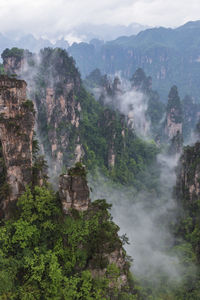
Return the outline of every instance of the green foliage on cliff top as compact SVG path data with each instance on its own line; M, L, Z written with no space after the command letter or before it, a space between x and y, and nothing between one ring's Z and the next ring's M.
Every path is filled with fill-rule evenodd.
M18 208L17 216L1 224L0 229L0 299L69 299L79 299L83 300L96 299L120 299L119 297L111 298L110 294L118 292L108 287L110 276L119 276L120 272L115 265L110 265L104 255L113 251L122 245L117 234L119 228L112 222L111 217L107 209L110 207L104 200L99 200L93 203L88 211L84 213L79 213L76 211L72 211L70 216L63 216L61 212L60 204L56 195L50 190L36 186L32 193L29 188L19 200L17 204ZM108 272L100 278L92 278L91 269L99 270L108 267ZM128 292L122 291L127 295L127 299L135 299Z
M24 51L25 51L24 49L20 49L16 47L14 47L10 49L6 48L2 53L1 56L3 60L9 57L14 57L18 60L22 59L24 55Z
M40 57L41 59L39 71L39 76L37 79L39 84L47 85L47 83L54 83L55 87L58 91L60 86L61 90L63 87L63 83L67 83L68 80L75 80L75 81L80 79L80 75L77 68L75 67L75 63L72 57L70 57L66 51L66 50L58 48L53 49L51 48L45 48L41 50L40 51Z
M69 169L68 170L68 175L73 176L80 176L86 178L87 172L85 167L81 162L78 162L74 165L76 166Z

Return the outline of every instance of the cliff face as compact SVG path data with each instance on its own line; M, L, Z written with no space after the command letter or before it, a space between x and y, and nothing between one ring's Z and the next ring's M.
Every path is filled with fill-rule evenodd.
M53 49L47 48L40 51L38 59L34 59L35 56L29 55L23 71L20 76L24 75L28 83L30 97L34 102L36 110L36 126L42 151L48 161L49 169L49 177L56 188L58 175L62 172L65 167L69 167L78 161L83 161L87 166L90 171L97 167L107 172L111 172L111 176L124 183L135 181L138 173L137 161L143 161L142 166L144 169L146 164L150 164L149 155L154 160L156 150L150 151L147 155L143 155L143 151L137 147L138 142L141 144L141 148L145 151L153 146L138 141L134 132L127 123L126 117L119 113L118 109L112 110L117 105L123 105L119 103L123 96L119 79L115 78L114 82L108 80L107 76L99 77L99 72L95 72L102 85L103 91L111 98L110 109L108 109L95 100L84 88L81 81L79 73L72 58L68 56L67 52L61 49ZM6 58L13 55L12 49L6 53ZM156 124L159 123L157 117Z
M0 76L0 138L2 146L2 151L6 169L6 180L9 186L9 194L2 204L3 210L5 210L9 204L17 199L20 194L24 191L26 185L30 183L32 178L32 173L31 169L32 165L32 143L34 123L34 110L31 102L26 99L26 82L21 80L12 79L6 76Z
M38 121L40 124L44 122L42 114L40 113L40 109L44 110L46 115L46 125L48 137L49 149L47 150L48 154L52 159L52 167L57 174L61 169L64 164L70 165L73 162L79 161L83 155L83 151L80 143L78 133L80 118L81 107L79 102L75 99L74 90L74 82L68 81L66 83L62 83L62 91L60 95L57 94L55 87L46 87L44 94L44 98L40 98L40 102L36 101L38 109ZM74 153L74 157L69 158L69 152ZM41 131L41 136L43 140L43 134ZM44 141L44 143L44 149L46 146ZM68 149L71 147L70 152ZM37 94L36 97L37 100Z
M168 113L167 117L167 121L166 130L168 136L171 140L178 132L181 133L182 133L182 124L181 122L177 122L176 119L177 112L176 109L172 108Z
M37 114L36 120L42 146L45 155L50 158L51 165L50 166L52 172L56 175L61 171L63 165L69 166L73 163L80 160L84 154L78 133L79 129L81 107L80 103L77 99L76 95L79 91L81 82L79 73L75 67L73 59L68 56L65 50L46 48L41 50L37 59L35 55L25 51L18 53L21 49L15 50L5 50L2 56L3 58L5 71L9 73L14 72L21 77L26 79L28 83L30 96L35 103Z
M42 96L39 100L36 92L35 97L38 110L38 124L44 124L43 116L46 115L46 125L49 143L48 155L52 158L52 167L56 174L60 171L63 165L69 166L73 163L80 160L84 153L80 143L79 130L81 106L79 101L77 100L76 93L78 93L80 88L80 78L74 67L74 74L67 74L66 70L70 66L70 60L65 52L61 53L52 52L49 54L51 63L52 73L51 72L43 74L43 79L45 83L44 87L42 89ZM46 57L45 50L42 57L40 69L38 73L41 74L42 70L41 69L45 63ZM41 91L40 82L37 82L37 89ZM41 136L43 140L43 134L41 130ZM41 109L44 114L40 113ZM69 61L65 62L67 58ZM45 140L44 142L44 149L45 147Z
M6 73L7 74L11 75L12 74L19 75L25 72L27 65L28 63L29 65L33 64L33 54L27 50L21 49L15 47L11 49L6 49L2 52L1 56L3 60L4 69Z
M13 56L14 57L6 57L4 60L4 69L6 73L15 74L20 73L18 72L22 72L25 62L25 59L17 59L17 58Z
M105 136L107 136L108 145L107 154L107 166L111 169L115 167L117 152L117 145L116 145L119 140L121 140L122 144L124 139L123 134L121 131L117 131L117 129L115 125L117 120L117 116L116 116L115 112L109 109L105 109L103 113L103 117L100 121L100 124L99 124L103 129L104 127L104 132ZM123 125L126 125L125 124L125 118L124 119L121 123L122 123L122 131L123 129ZM124 120L124 124L123 123Z
M120 79L117 77L115 77L113 81L105 75L101 77L101 81L99 81L99 86L101 93L99 99L98 99L101 104L104 105L111 107L114 110L118 109L119 105L119 101L120 101L119 97L123 94L123 92ZM92 74L91 72L91 76L88 77L89 84L90 83L92 83Z
M68 173L60 176L59 189L59 193L62 205L63 213L68 214L70 209L75 209L79 211L83 211L87 210L89 205L91 201L89 197L89 189L87 185L86 175L84 166L80 166L78 165L74 168L69 170Z
M199 103L195 103L193 98L187 95L186 95L183 100L182 102L183 114L183 134L185 139L190 138L191 134L191 132L195 129L196 125L197 124L200 117L200 105Z
M58 226L62 230L63 240L57 237L58 231L52 239L52 232L56 227L55 223L60 219L64 219L62 214L55 220L59 210L53 208L58 203L51 198L50 192L46 191L46 201L44 195L38 200L37 191L42 193L42 189L35 187L35 194L31 200L27 198L30 213L37 215L37 219L25 220L37 228L38 224L38 216L45 214L47 223L41 217L43 224L54 222L54 226L48 225L45 229L45 234L41 234L37 231L38 240L31 237L27 249L32 249L33 245L31 240L36 241L36 245L40 248L41 237L47 240L51 237L50 247L59 240L72 261L71 268L71 273L80 275L83 270L91 271L94 281L99 279L107 282L108 288L105 293L115 300L116 293L128 289L129 262L121 240L118 235L119 227L113 223L111 216L108 212L109 205L103 200L98 200L91 203L86 178L86 173L84 167L81 163L77 163L75 167L68 170L68 174L61 175L60 182L59 196L65 216L66 227ZM36 90L32 94L37 106L37 117L42 143L47 154L51 155L55 164L62 166L64 162L72 162L74 154L78 154L75 160L80 160L82 148L79 135L81 131L80 124L81 120L80 116L81 108L85 99L81 94L80 79L75 69L67 75L66 66L62 69L65 59L69 59L65 54L57 56L56 52L45 50L37 75L35 83ZM42 179L43 161L36 160L32 146L36 142L33 138L34 112L33 106L31 101L26 100L26 83L21 80L11 79L4 75L0 80L0 172L4 173L4 164L6 178L2 177L9 184L10 192L7 198L2 203L2 208L0 212L4 211L9 217L10 207L24 191L25 185L29 183L43 185ZM111 142L111 149L117 145L120 149L124 143L125 131L124 120L113 111L100 116L106 119L104 129ZM91 134L96 139L91 127L83 124L86 134ZM51 203L48 210L40 208L47 203ZM59 259L65 266L69 265L68 260ZM110 162L111 167L115 164L115 156ZM77 101L77 94L81 97L82 102ZM34 159L34 166L32 166L32 155ZM78 231L81 225L84 231ZM96 109L96 102L91 102L94 106ZM26 200L23 205L26 211ZM98 133L98 125L94 132ZM100 144L106 145L102 139ZM118 83L114 82L117 90ZM33 181L33 174L37 177ZM34 204L38 205L38 212ZM32 200L32 209L29 205ZM75 235L79 238L74 240ZM50 59L50 70L48 65ZM73 256L76 251L77 256Z
M142 69L140 68L136 70L136 71L133 75L131 79L131 83L134 90L135 89L137 91L141 91L146 94L149 94L152 88L152 78L150 76L146 76L146 75Z
M167 139L170 143L170 147L169 152L172 154L180 153L181 151L183 142L182 131L183 123L182 125L183 119L182 112L182 108L180 100L178 93L178 90L176 86L173 86L170 91L168 96L168 100L166 116L165 134L167 138Z
M193 251L197 268L199 268L200 262L200 236L199 225L200 207L199 203L200 195L200 142L198 142L193 146L188 146L183 149L183 153L179 162L177 170L177 181L175 189L175 194L178 204L180 208L179 213L177 220L176 231L180 240L186 241L190 246Z
M177 179L176 192L178 199L181 199L186 206L189 206L197 200L199 199L200 193L200 142L198 142L193 146L188 146L185 148L180 160L178 169L177 174Z

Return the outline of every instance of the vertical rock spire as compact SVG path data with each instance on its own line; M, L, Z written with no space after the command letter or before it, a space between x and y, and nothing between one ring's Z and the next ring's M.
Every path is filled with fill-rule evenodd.
M2 209L6 212L10 203L17 200L17 199L24 190L26 185L30 183L32 179L32 143L34 127L34 120L35 122L33 103L26 98L26 82L22 80L18 80L7 76L0 76L0 139L2 146L3 157L5 162L6 172L6 180L9 186L9 193L1 205Z

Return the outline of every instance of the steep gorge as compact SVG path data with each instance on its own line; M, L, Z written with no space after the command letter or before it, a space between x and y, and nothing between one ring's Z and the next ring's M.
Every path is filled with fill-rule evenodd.
M64 229L58 224L67 235L61 236L64 246L69 246L66 251L69 258L68 264L77 276L89 269L93 279L102 278L108 281L108 292L111 298L115 300L115 290L128 290L128 294L135 295L134 285L131 293L129 283L129 260L122 247L123 242L127 241L126 235L120 240L117 234L119 228L113 223L107 210L109 206L103 199L91 203L84 167L78 163L75 168L67 169L76 162L82 160L87 166L94 181L97 180L98 190L105 192L110 182L112 194L111 200L115 204L114 209L117 216L121 211L123 216L130 216L122 222L127 225L130 220L130 232L139 225L144 231L138 239L138 246L133 246L133 256L139 257L134 253L135 249L141 250L140 240L146 235L148 244L143 253L151 253L146 261L142 256L142 269L148 273L150 264L150 274L154 274L161 281L168 274L176 273L176 267L172 266L175 260L162 250L166 247L165 238L169 239L168 248L173 249L172 237L166 229L171 221L170 209L173 205L171 194L174 177L174 157L178 152L177 159L182 147L182 115L181 104L177 88L173 87L170 91L166 118L164 118L164 108L157 93L153 91L151 78L146 76L142 69L138 69L132 78L130 86L132 98L136 91L148 99L142 121L150 120L152 136L157 141L145 141L138 137L129 115L122 113L117 106L124 96L119 78L115 78L113 82L105 78L102 85L103 91L98 103L83 87L79 74L73 62L63 50L43 49L38 61L33 59L34 65L30 66L31 73L20 67L18 76L26 76L29 83L29 95L34 102L36 109L37 131L43 153L51 162L49 174L53 179L53 183L58 182L58 175L62 168L62 174L60 178L60 187L57 205L53 214L59 221L65 219L68 227ZM40 216L40 204L38 194L47 192L33 188L30 196L27 191L25 195L30 201L34 200ZM198 179L190 187L193 197L198 198L199 188L197 167L193 175ZM160 150L160 143L169 149L172 143L170 155L166 157L156 156ZM179 185L178 190L185 192L184 183L188 184L191 178L186 175ZM30 120L30 110L34 114L31 102L23 100ZM4 175L6 160L0 160L1 178L6 179ZM159 258L152 256L152 265L148 262L155 248ZM49 220L41 226L55 228L59 231L55 224L48 225ZM156 288L151 286L149 296L157 294ZM131 99L127 106L132 113L134 106ZM99 184L98 169L103 173L103 179ZM38 182L43 190L43 180L36 178L34 182ZM37 226L33 208L34 219L30 218L32 225ZM63 209L61 214L57 215L58 207ZM15 141L20 145L20 137L16 137ZM25 139L30 147L32 139ZM191 169L192 159L186 168ZM13 82L23 82L10 77ZM44 239L51 235L50 229ZM55 252L60 262L60 253ZM20 103L18 111L23 112ZM17 125L17 115L13 115ZM20 155L24 156L23 151L18 156L20 162ZM111 102L105 102L107 96ZM163 288L164 292L168 293L167 288ZM135 212L130 219L131 211ZM144 218L147 224L142 224ZM50 237L48 243L53 243ZM157 270L157 260L160 264ZM118 210L119 202L122 207ZM158 222L162 219L162 226ZM31 127L26 126L26 131ZM161 273L156 271L162 269ZM185 173L184 168L181 173Z
M25 70L16 70L18 76L27 78L29 89L29 96L34 101L36 109L36 126L42 149L48 161L50 169L50 177L57 176L62 169L70 166L77 161L82 160L91 171L99 167L103 172L112 176L114 180L124 183L132 182L136 180L137 174L146 169L149 164L155 159L156 149L155 145L143 141L139 139L127 123L123 114L110 108L95 100L84 88L78 71L72 58L63 50L46 48L40 51L39 57L36 60L34 55L28 57ZM119 91L119 82L115 81L113 92ZM13 56L13 49L6 51L6 57ZM145 156L141 155L139 148L148 154ZM141 163L141 167L138 171L137 164L139 160ZM137 148L136 152L133 148Z
M128 298L133 286L130 279L129 262L121 240L118 235L119 227L112 222L111 217L108 211L110 207L105 200L98 200L92 203L89 198L89 189L87 185L85 169L80 162L73 168L69 169L67 174L61 176L60 183L60 197L56 197L50 189L46 188L46 184L38 178L33 178L34 169L33 160L33 152L35 113L33 103L26 98L26 82L5 76L0 76L0 83L0 177L4 182L0 182L0 196L1 202L0 213L1 221L0 226L1 270L0 274L4 279L4 285L0 287L0 296L11 297L17 299L31 295L30 286L41 300L44 294L51 298L55 296L55 283L53 283L54 288L47 289L41 282L50 282L51 273L48 266L54 262L46 261L42 281L40 277L34 278L34 273L29 264L31 257L38 257L39 266L40 255L47 258L51 252L59 262L63 260L64 264L57 265L57 271L63 273L56 299L63 299L63 295L68 298L70 291L65 291L66 280L72 280L74 275L74 297L81 285L77 282L77 278L86 275L85 281L89 279L91 291L84 291L81 298L86 300L91 295L96 295L97 299L105 296L109 299L118 299L119 293L126 294ZM2 183L8 184L9 192L6 196L2 194ZM99 289L96 285L98 281L104 285L104 289ZM71 253L68 258L61 255L62 251ZM67 235L62 233L63 227L66 232L71 230ZM35 186L33 182L40 182L40 186ZM6 281L9 272L10 284ZM61 240L63 245L58 249ZM16 264L13 271L12 264ZM20 232L22 227L22 237ZM11 247L12 251L7 250Z

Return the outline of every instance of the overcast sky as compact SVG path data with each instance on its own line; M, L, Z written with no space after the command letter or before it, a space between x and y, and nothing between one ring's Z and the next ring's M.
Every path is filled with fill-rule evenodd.
M16 30L32 33L38 36L53 36L54 34L63 33L82 23L86 23L101 24L105 23L114 25L119 24L127 25L133 22L151 26L162 26L173 27L178 26L190 20L196 20L200 19L200 0L53 0L0 0L0 32L4 32Z

